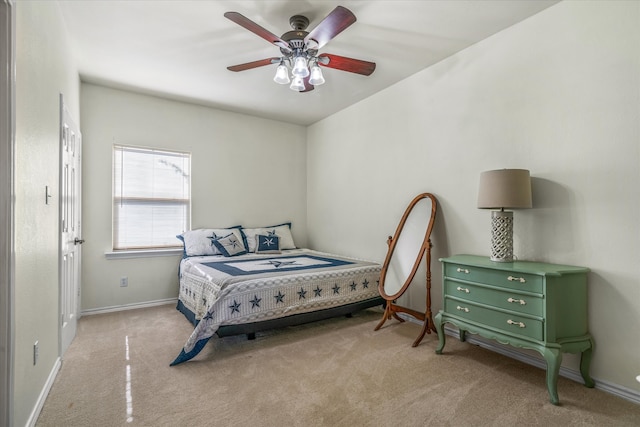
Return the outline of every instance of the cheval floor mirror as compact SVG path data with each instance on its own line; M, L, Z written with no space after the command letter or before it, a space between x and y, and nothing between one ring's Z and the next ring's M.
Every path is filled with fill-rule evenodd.
M426 333L436 332L431 311L431 242L430 238L437 210L437 200L431 193L422 193L415 197L410 203L400 221L393 237L389 236L387 241L388 251L381 270L381 277L379 283L379 292L386 302L385 310L382 319L375 328L377 332L388 319L394 318L401 322L405 321L397 313L406 313L423 322L423 326L419 335L413 343L413 347L418 346ZM408 289L414 278L423 258L426 258L426 308L424 313L397 304L396 300L402 296Z

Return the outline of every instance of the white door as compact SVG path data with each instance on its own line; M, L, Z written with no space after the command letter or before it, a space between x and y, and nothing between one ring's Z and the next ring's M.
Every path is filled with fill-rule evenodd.
M60 203L60 290L61 344L60 355L63 355L75 336L79 311L81 268L81 245L83 241L81 233L81 136L79 129L66 107L61 94L60 99L61 120L60 139Z

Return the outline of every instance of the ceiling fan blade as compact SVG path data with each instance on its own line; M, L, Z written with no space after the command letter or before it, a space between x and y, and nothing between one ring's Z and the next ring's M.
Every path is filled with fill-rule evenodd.
M280 62L280 58L275 57L273 58L269 58L251 62L232 66L227 67L228 70L236 72L255 68L263 66L269 65Z
M250 31L271 43L279 47L289 51L291 50L288 43L264 28L237 12L226 12L224 16L237 24Z
M372 74L376 67L376 63L341 56L330 54L320 54L318 64L326 67L359 74L368 76ZM328 62L324 59L321 58L327 58Z
M305 88L304 90L300 91L300 93L308 92L314 90L314 86L309 83L310 76L307 76L307 77L303 79Z
M309 40L314 40L318 45L317 49L321 48L328 42L356 21L355 15L349 10L341 6L337 6L334 10L321 21L304 39L305 43L309 42Z

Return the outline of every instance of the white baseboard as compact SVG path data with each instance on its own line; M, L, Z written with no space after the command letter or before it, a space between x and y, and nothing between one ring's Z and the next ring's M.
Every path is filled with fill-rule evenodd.
M128 310L144 308L152 307L161 305L172 304L177 304L178 298L168 298L170 299L165 299L145 302L128 304L116 306L105 307L85 310L81 311L81 316L108 313Z
M546 369L546 362L541 358L519 351L512 347L507 345L503 345L493 340L487 340L481 337L471 334L466 334L465 340L467 342L498 353L539 368ZM640 404L640 393L634 390L615 384L593 378L595 382L595 388L599 389L637 404ZM584 383L582 377L579 371L562 366L561 365L559 375L580 383ZM459 334L458 329L446 324L444 330L446 334L454 337L459 338ZM398 315L407 321L422 324L414 318L402 313Z
M30 427L34 427L36 423L51 388L60 369L61 365L61 359L58 357L56 360L47 380L38 398L35 406L28 420L27 421L26 426Z

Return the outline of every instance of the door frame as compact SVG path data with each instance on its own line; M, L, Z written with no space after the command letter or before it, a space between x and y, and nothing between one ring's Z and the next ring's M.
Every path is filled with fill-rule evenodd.
M0 70L0 139L0 232L6 237L0 246L0 316L0 364L0 425L13 425L14 345L14 250L14 198L15 108L15 37L16 17L14 0L0 0Z

